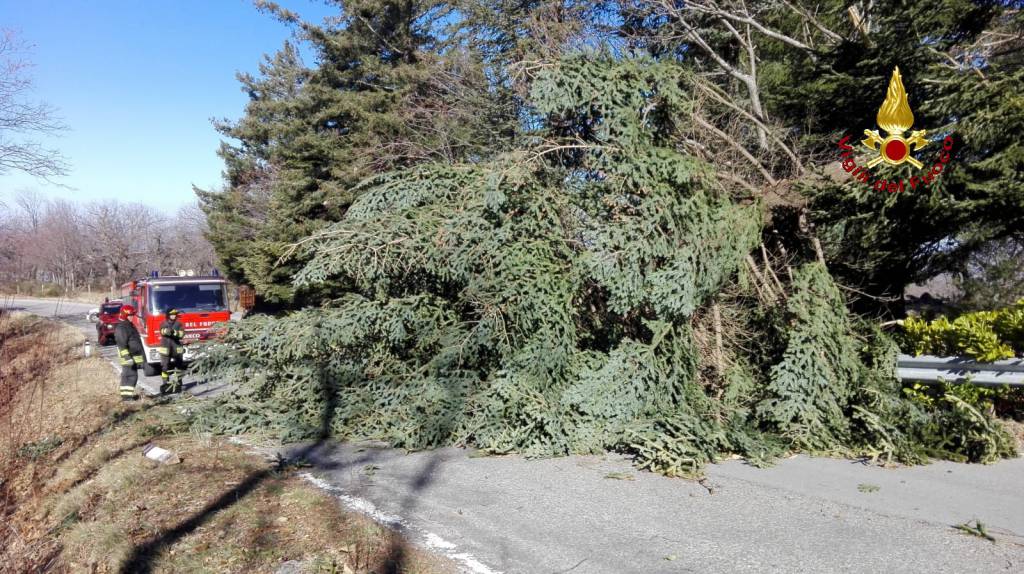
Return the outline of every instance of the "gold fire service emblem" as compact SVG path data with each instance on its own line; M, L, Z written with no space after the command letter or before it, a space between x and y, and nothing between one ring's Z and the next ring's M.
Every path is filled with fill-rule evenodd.
M883 161L894 166L906 162L917 168L922 168L923 164L911 156L912 147L915 152L930 143L924 138L926 130L914 130L907 139L902 136L913 124L914 119L897 65L892 74L885 99L876 116L878 126L888 134L884 139L876 130L863 130L867 138L862 141L863 145L879 154L866 164L870 169Z

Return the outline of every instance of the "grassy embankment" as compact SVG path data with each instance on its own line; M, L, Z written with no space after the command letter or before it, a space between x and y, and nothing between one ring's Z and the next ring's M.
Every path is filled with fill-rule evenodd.
M425 574L452 570L438 560L409 546L397 535L362 516L341 510L336 500L296 476L288 464L266 462L223 439L189 433L183 413L189 400L120 402L115 393L116 379L109 363L102 359L68 358L81 348L82 333L69 327L32 316L0 313L0 526L0 572L278 572L287 561L286 572L416 572ZM142 447L150 441L178 453L181 464L161 465L141 456Z

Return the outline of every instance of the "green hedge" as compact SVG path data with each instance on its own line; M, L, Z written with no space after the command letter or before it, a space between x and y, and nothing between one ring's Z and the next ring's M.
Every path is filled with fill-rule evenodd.
M1024 356L1024 298L1013 306L994 311L981 311L964 314L951 321L943 316L930 322L912 316L903 322L904 333L901 348L916 355L966 356L985 362Z

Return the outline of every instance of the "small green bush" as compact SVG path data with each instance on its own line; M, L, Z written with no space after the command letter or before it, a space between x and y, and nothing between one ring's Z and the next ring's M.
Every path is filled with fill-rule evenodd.
M903 389L904 395L914 402L925 407L935 407L948 395L954 396L960 399L979 410L986 412L992 412L1001 417L1020 419L1024 416L1024 388L1004 386L992 387L963 384L946 383L942 384L929 384L916 382L907 385Z
M943 316L929 322L916 317L909 317L903 324L904 332L901 348L916 355L926 354L943 356L952 355L968 356L984 362L1011 358L1024 354L1024 299L1013 306L995 311L981 311L964 314L951 321Z
M26 458L34 461L41 457L46 455L55 450L63 443L63 439L58 436L51 436L37 442L22 445L17 451L17 455L22 458Z

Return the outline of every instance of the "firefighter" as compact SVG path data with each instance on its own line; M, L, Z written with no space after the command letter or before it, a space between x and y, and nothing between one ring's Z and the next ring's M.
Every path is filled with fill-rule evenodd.
M142 366L144 359L144 350L140 336L131 319L137 311L130 305L122 305L119 315L119 320L114 331L114 336L119 355L122 370L119 391L122 400L129 401L137 398L135 388L138 378L138 369Z
M182 340L185 334L184 327L179 318L180 312L176 309L171 309L166 312L166 319L160 326L161 342L158 350L161 356L162 377L161 393L180 388L184 363L183 359L184 351ZM170 382L173 375L174 383Z

